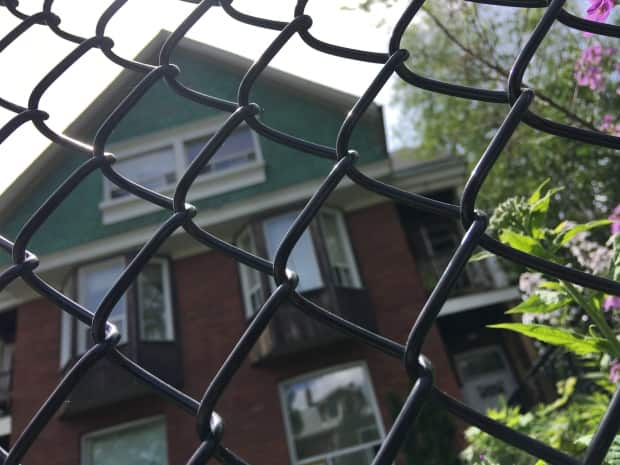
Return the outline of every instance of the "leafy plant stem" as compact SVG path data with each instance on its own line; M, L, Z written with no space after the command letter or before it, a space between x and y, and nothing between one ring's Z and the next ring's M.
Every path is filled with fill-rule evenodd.
M600 332L610 343L610 348L614 350L611 355L616 358L620 358L620 344L613 331L609 326L600 310L592 305L588 300L584 298L574 285L565 281L561 281L566 291L570 296L586 313Z

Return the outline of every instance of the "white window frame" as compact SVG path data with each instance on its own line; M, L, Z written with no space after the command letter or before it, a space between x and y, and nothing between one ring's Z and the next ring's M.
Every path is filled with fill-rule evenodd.
M147 154L152 151L172 146L175 162L177 183L188 166L184 144L193 140L211 136L220 128L225 120L221 118L210 118L144 136L133 138L117 144L111 144L109 148L119 161ZM245 164L228 168L200 174L193 184L188 196L189 201L224 193L261 183L266 180L265 164L258 135L244 123L235 129L249 129L252 137L255 159ZM103 176L103 197L99 206L104 224L114 223L143 215L152 211L157 211L158 207L131 195L111 198L112 183ZM158 189L161 194L172 195L176 186L176 182Z
M336 365L302 374L293 378L288 379L279 383L279 392L281 411L283 418L290 460L292 465L303 465L323 460L330 465L330 459L343 455L363 450L371 447L380 445L385 440L385 430L381 413L377 402L374 388L368 367L366 361L362 360L344 364ZM364 373L367 382L370 395L370 404L374 414L379 432L380 439L351 447L340 449L336 451L318 455L299 460L297 459L292 431L287 410L286 387L291 384L294 384L304 379L313 378L326 374L340 371L354 367L361 367Z
M87 271L94 270L113 263L119 263L122 269L126 265L126 261L124 257L115 257L107 259L78 267L77 278L77 290L78 302L84 302L84 292L81 284ZM87 352L87 337L81 325L85 325L78 321L75 327L76 333L76 344L75 348L77 356ZM119 343L126 343L128 339L128 313L126 292L124 293L118 301L124 301L124 312L123 316L124 322L122 326L121 337ZM114 324L115 321L122 319L118 316L110 316L109 322ZM97 309L88 309L94 312Z
M170 264L168 259L161 257L154 257L149 260L149 264L157 264L161 266L163 296L165 308L166 338L157 341L144 339L142 331L142 312L140 307L141 297L140 287L137 282L131 286L136 286L135 293L136 300L133 311L137 312L135 319L138 325L138 337L140 341L149 342L171 342L175 340L175 329L174 324ZM59 363L61 370L73 357L81 355L86 351L84 346L86 341L80 334L87 335L82 328L82 323L64 310L61 314L60 331L60 346ZM125 266L127 259L123 256L117 256L81 266L76 271L75 278L70 278L62 291L69 295L77 295L77 302L83 301L80 286L81 277L86 270L96 268L116 261L121 262ZM124 329L119 344L128 343L128 332L129 312L127 292L122 297L125 301Z
M261 302L265 300L262 277L259 275L258 285L251 288L249 284L250 279L248 274L254 272L261 273L256 270L238 262L238 267L241 283L241 289L244 302L244 313L249 320L257 311L253 308L252 299L253 293L259 291ZM240 233L236 241L238 245L244 236L248 236L252 250L247 251L256 254L257 252L255 238L251 227L249 225Z
M163 422L165 434L166 463L169 463L168 450L168 437L166 417L163 414L122 423L109 427L90 432L82 435L80 441L80 461L81 465L92 465L87 453L88 442L101 436L104 436L121 431L135 428L153 423Z
M172 303L172 295L170 277L170 268L168 259L160 257L152 257L147 264L159 264L162 275L162 287L164 306L164 319L166 326L164 339L158 340L148 340L144 338L142 320L142 306L141 308L142 296L141 287L139 284L139 278L136 282L136 296L137 300L136 305L137 316L136 320L138 324L138 336L140 341L149 342L167 342L174 341L175 336Z
M319 228L324 241L326 236L321 218L325 215L333 215L336 220L336 224L341 241L344 247L345 263L333 263L326 245L325 246L325 253L329 262L330 272L333 272L332 267L335 266L344 267L348 268L352 278L352 284L351 288L362 288L361 280L349 236L344 220L343 214L338 210L324 207L320 211L318 215Z

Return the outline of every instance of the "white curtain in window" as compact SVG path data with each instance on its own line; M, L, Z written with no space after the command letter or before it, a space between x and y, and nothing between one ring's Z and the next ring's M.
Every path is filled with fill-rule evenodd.
M167 290L165 286L163 263L159 262L154 262L146 265L138 276L138 302L140 321L140 335L142 340L147 341L164 341L173 339L173 334L172 321L168 299Z

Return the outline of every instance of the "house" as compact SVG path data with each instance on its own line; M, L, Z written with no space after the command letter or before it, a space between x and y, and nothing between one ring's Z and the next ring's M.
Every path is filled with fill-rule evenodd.
M274 318L216 407L226 423L226 445L251 463L292 464L368 464L393 419L386 402L389 395L405 396L410 385L401 362L322 325L288 306ZM393 203L345 181L338 187L293 252L288 265L300 274L299 290L333 312L402 343L461 235L458 225ZM171 384L198 399L273 286L272 280L179 232L167 240L114 309L109 319L119 328L123 353ZM198 444L194 419L105 359L87 374L23 460L29 464L184 464ZM260 136L244 124L228 139L192 187L188 198L197 208L196 224L223 239L269 259L297 213L332 167L332 162L303 154ZM50 217L33 238L29 247L40 259L39 276L93 310L124 266L168 214L112 185L97 172L87 177ZM423 349L434 365L437 384L445 391L481 410L518 386L534 355L518 336L485 330L484 325L504 319L503 309L519 295L494 261L469 265ZM90 344L89 330L17 280L0 295L0 430L5 446L16 438L61 377ZM106 149L117 155L116 170L144 185L169 195L185 168L227 115L185 100L160 83L152 87L115 130ZM357 98L274 69L263 73L251 96L264 109L261 120L282 131L323 144L333 144L340 124ZM466 174L462 162L450 157L413 165L387 157L381 107L372 106L360 123L351 143L360 151L359 167L366 173L399 187L453 202ZM0 198L0 232L12 240L29 216L85 157L52 145ZM191 40L183 40L172 58L182 71L179 78L186 86L225 98L234 98L239 81L251 63L245 59ZM104 118L141 76L124 71L65 132L81 140L90 140ZM162 31L138 56L139 61L154 62L166 36Z

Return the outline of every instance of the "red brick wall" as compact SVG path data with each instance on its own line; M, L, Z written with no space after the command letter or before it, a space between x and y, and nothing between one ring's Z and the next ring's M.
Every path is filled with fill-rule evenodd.
M385 426L389 427L391 419L386 406L387 394L395 392L405 396L409 385L402 363L375 350L354 342L341 343L259 367L246 363L236 376L216 407L225 420L224 444L252 463L288 464L289 457L278 393L278 383L303 373L351 361L365 361L368 366L373 386L382 411ZM184 392L199 398L245 327L236 263L219 251L175 261L173 282L177 290L176 307L182 347L185 381ZM409 253L395 208L388 203L350 214L348 220L352 244L359 263L362 278L369 291L376 312L378 328L381 334L403 343L425 299L425 295L417 280L415 264ZM129 402L70 420L55 420L48 426L24 460L29 465L79 464L80 434L112 425L157 414L166 415L170 465L180 465L186 462L197 444L193 418L173 405L156 397L150 397L139 401ZM18 433L59 380L59 311L41 300L20 307L18 321L13 402L14 433ZM458 388L450 370L438 332L433 330L423 350L433 361L438 382L442 389L458 396Z

